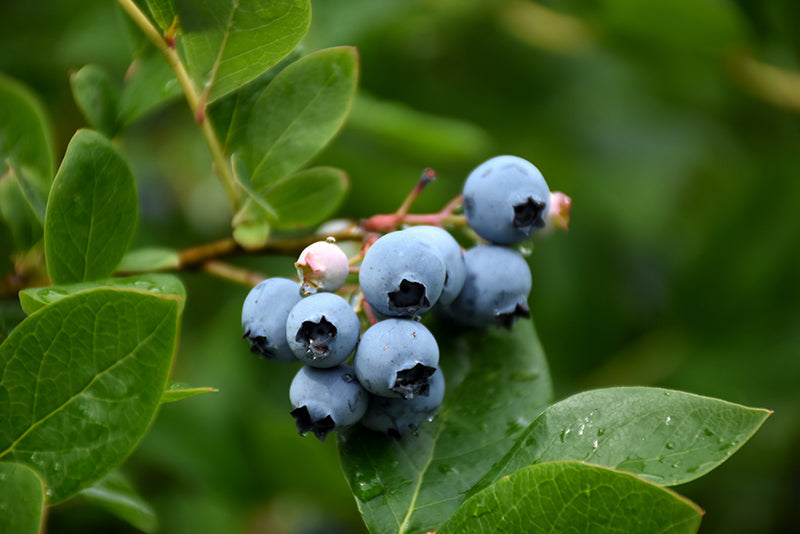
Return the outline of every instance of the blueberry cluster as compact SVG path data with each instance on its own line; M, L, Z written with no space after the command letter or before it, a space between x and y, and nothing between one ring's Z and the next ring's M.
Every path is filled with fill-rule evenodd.
M414 226L385 234L369 245L359 268L359 287L354 301L373 322L362 334L359 317L351 303L335 293L344 284L348 271L346 254L331 242L317 242L302 252L296 265L302 284L283 278L270 278L257 285L246 298L242 313L242 325L253 352L267 359L304 362L289 388L293 414L299 433L313 432L321 441L331 431L360 422L365 427L399 437L433 415L441 403L446 386L439 365L439 350L435 337L419 318L432 310L444 319L473 327L501 326L510 328L518 317L529 317L528 299L532 277L526 260L509 246L526 240L544 226L551 194L541 174L531 163L513 156L498 156L478 166L467 178L462 195L467 225L486 242L464 251L448 231L436 226Z

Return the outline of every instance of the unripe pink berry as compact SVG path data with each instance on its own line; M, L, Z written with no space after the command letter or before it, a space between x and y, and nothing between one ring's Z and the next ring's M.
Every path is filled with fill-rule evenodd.
M342 249L334 243L326 241L318 241L305 248L301 253L295 266L302 283L302 291L310 294L318 291L335 292L343 286L349 273L348 258Z

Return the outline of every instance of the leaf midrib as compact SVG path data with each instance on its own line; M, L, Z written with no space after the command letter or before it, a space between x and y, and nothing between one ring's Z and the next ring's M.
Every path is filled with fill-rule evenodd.
M110 372L116 367L135 355L143 345L153 338L166 322L170 313L165 313L163 317L153 329L151 333L138 343L136 347L131 351L117 360L110 366L95 375L93 379L82 389L74 394L45 416L32 424L13 442L3 451L0 454L0 460L7 454L13 451L16 446L29 434L37 427L62 410L70 403L90 389L99 378Z

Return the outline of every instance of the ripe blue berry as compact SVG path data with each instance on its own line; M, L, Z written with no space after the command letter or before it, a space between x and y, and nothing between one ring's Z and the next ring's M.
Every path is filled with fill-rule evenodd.
M418 395L425 396L429 394L429 379L436 369L439 358L439 350L435 338L425 326L418 322L408 319L387 319L373 325L364 333L355 354L353 365L359 381L367 390L375 395L386 397L399 397L410 399Z
M286 334L286 322L290 311L301 299L299 283L283 278L269 278L256 285L246 297L242 311L242 325L244 332L244 337L251 342L251 352L264 358L282 361L294 361L295 358L287 343Z
M461 292L456 300L441 311L446 315L468 325L479 326L495 325L510 328L518 317L530 317L527 299L531 289L532 279L530 269L524 258L517 252L509 248L493 245L481 245L468 250L464 255L467 272L466 280Z
M374 309L384 315L394 317L409 317L425 313L436 303L442 292L446 275L445 266L437 251L418 236L402 230L387 234L378 239L368 250L363 260L359 273L359 283L365 298Z
M434 248L444 263L446 271L442 292L439 298L439 303L446 305L452 302L457 296L463 286L466 275L466 270L461 247L451 234L442 228L433 226L412 226L403 231L410 235L414 235Z
M368 394L356 379L352 367L344 364L336 367L323 369L307 366L302 367L291 383L289 395L293 409L290 413L295 418L298 431L301 435L311 431L322 441L329 432L358 422L365 413L368 403Z
M468 177L463 188L464 209L468 224L478 235L491 242L501 244L514 244L519 243L530 237L539 229L544 227L550 196L549 188L542 175L534 165L524 159L513 156L497 156L483 163L473 170Z
M344 362L355 349L360 335L360 323L357 315L345 299L333 293L317 293L301 300L289 312L285 328L286 336L289 346L296 357L307 364L317 367L333 367Z
M435 372L429 379L429 396L416 396L411 399L391 398L371 396L368 408L360 423L367 428L388 434L398 439L402 437L409 428L414 433L423 422L434 414L441 404L444 395L445 387L444 376L438 367Z

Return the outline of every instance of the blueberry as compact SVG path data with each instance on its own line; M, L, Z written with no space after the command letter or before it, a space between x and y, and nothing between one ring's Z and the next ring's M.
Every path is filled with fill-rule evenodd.
M369 406L360 423L367 428L388 434L399 439L409 430L415 433L423 422L434 414L441 404L444 395L445 387L444 376L438 367L435 372L429 379L429 396L416 396L411 399L393 398L374 396L370 398Z
M332 293L318 293L300 300L289 312L285 328L285 333L289 346L296 357L307 364L317 367L333 367L344 362L355 349L360 335L360 323L356 313L344 298Z
M358 422L367 410L369 395L357 381L352 367L345 365L335 367L323 369L307 366L302 367L291 383L289 395L293 409L290 413L295 418L298 431L301 435L311 431L323 442L329 432Z
M532 279L530 269L525 259L517 252L509 248L493 245L481 245L466 251L464 257L467 273L465 284L457 299L449 306L440 310L446 315L470 326L482 326L495 325L510 328L518 317L530 317L527 299L531 289Z
M481 237L491 242L501 244L514 244L522 242L544 227L550 195L548 186L539 170L531 163L521 158L513 156L497 156L483 163L473 170L468 177L463 188L464 208L469 226Z
M365 255L359 273L359 283L365 298L374 309L384 315L394 317L409 317L422 314L429 310L437 301L442 292L446 275L445 266L437 251L415 234L403 230L386 234L373 243Z
M436 249L445 266L446 273L442 292L439 298L439 302L444 305L451 303L457 296L463 286L466 275L466 268L464 264L463 255L461 247L451 234L442 228L433 226L413 226L403 231L416 236Z
M429 395L429 379L436 369L439 358L439 350L435 338L425 326L418 322L408 319L396 319L392 318L381 321L373 325L364 333L355 354L353 365L357 376L363 387L373 394L384 397L399 397L410 399L418 395L425 396Z
M295 358L287 343L286 334L286 323L290 310L301 300L300 285L296 282L283 278L269 278L256 285L246 297L242 311L242 325L244 332L244 337L251 342L251 352L265 358L283 361L294 361Z

